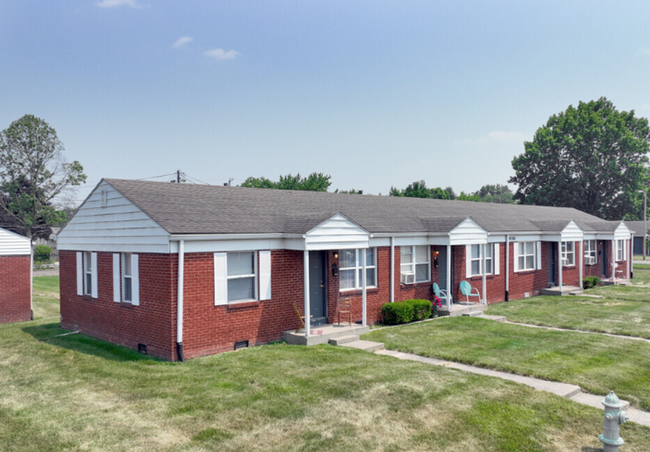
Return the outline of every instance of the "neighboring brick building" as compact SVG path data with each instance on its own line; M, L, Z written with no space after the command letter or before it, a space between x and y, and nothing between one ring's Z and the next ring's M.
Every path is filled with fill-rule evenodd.
M432 299L432 281L451 290L454 300L463 300L458 288L464 279L480 292L484 304L535 295L551 286L580 286L581 277L591 275L629 277L631 232L623 222L609 222L573 209L406 198L163 183L106 179L101 181L59 235L62 326L171 360L179 359L180 350L189 358L233 349L240 340L253 345L280 339L283 332L300 327L295 308L312 317L312 325L335 322L338 299L352 299L353 320L366 324L379 321L381 304L413 298Z
M0 228L0 323L18 322L31 320L32 316L31 263L31 243L29 239L4 229Z

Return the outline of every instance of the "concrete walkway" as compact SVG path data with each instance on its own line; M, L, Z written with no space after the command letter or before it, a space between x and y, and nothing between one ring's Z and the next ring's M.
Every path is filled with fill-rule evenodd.
M579 386L570 384L548 381L536 378L512 374L449 361L425 357L418 355L383 349L375 352L377 354L395 357L395 358L405 360L415 361L438 366L447 367L471 373L499 378L526 385L538 390L544 391L570 399L578 403L596 408L603 409L602 403L606 396L584 393ZM626 411L631 421L644 426L650 427L650 413L635 409L629 407L629 402L621 400L624 405L623 409Z
M650 339L632 336L619 335L615 334L600 332L581 330L537 325L513 322L505 320L502 320L499 322L504 323L532 328L544 329L549 330L580 333L587 334L592 334L612 337L630 340L640 341L644 341L650 343ZM480 318L490 319L489 316L483 316Z

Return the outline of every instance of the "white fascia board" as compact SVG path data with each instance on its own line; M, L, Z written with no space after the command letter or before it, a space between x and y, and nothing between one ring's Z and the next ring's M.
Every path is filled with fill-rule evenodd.
M505 243L506 241L507 234L498 235L494 235L488 234L488 243Z
M212 241L235 240L262 239L281 239L290 236L289 234L277 233L260 233L258 234L174 234L170 235L170 241L178 241L182 240L186 242L193 241ZM302 237L301 235L295 234L296 237Z
M614 233L608 232L610 233L596 233L596 238L599 240L614 240L615 238L615 237Z
M594 240L598 239L598 237L596 233L586 233L583 235L583 239L584 241L589 240Z
M509 240L511 242L519 242L542 241L552 241L550 240L546 240L546 238L542 236L539 232L533 233L524 233L519 232L515 233L508 234Z

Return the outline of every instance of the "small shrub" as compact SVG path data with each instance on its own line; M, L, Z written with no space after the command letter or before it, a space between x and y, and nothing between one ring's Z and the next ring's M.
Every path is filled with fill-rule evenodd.
M37 245L34 250L34 261L38 263L47 263L50 261L50 257L52 252L52 248L46 245Z
M585 289L589 289L595 287L599 285L601 281L599 277L595 276L588 276L590 277L583 278L583 288Z
M407 323L411 322L413 319L413 309L411 305L405 302L395 302L382 305L382 316L384 324L393 325Z
M425 319L431 317L432 306L432 302L428 300L418 299L411 300L407 300L403 303L407 303L411 305L413 310L413 321L417 321Z

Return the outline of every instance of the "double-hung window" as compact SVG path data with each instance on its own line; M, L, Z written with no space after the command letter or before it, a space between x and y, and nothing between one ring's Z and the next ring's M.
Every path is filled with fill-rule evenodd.
M420 246L400 246L400 253L401 282L405 284L424 282L430 281L430 249L428 245Z
M618 261L622 261L626 260L625 240L617 240L616 243L617 243L616 252L616 260Z
M585 240L584 243L584 256L586 265L592 265L597 263L597 255L596 240Z
M93 281L93 276L92 253L90 252L84 252L83 260L84 262L84 295L92 295Z
M362 277L363 268L362 261L363 253L365 253L366 263L366 287L377 287L376 276L376 252L375 248L369 248L367 249L349 249L340 251L340 268L339 272L340 276L340 291L344 290L361 289L363 285Z
M518 271L535 270L536 266L536 249L535 242L518 242L516 248Z
M97 252L76 252L77 290L77 295L82 296L89 296L93 298L98 298L98 280L97 273L98 269L97 262Z
M473 276L482 275L483 258L482 253L483 245L468 245L470 252L469 258L471 263L470 271L467 276ZM493 244L488 244L484 246L486 251L485 262L485 266L486 274L492 274L494 269L493 258Z
M215 305L271 299L271 251L238 251L236 252L222 252L214 253L214 275ZM258 254L259 256L259 268L258 265Z
M256 299L256 287L255 256L255 252L232 252L227 254L227 273L228 301L243 301Z
M113 301L120 302L129 303L133 305L139 305L140 292L139 287L139 255L132 253L115 253L113 256Z
M561 255L562 263L561 261L562 266L575 266L575 242L571 241L562 241L561 244Z

